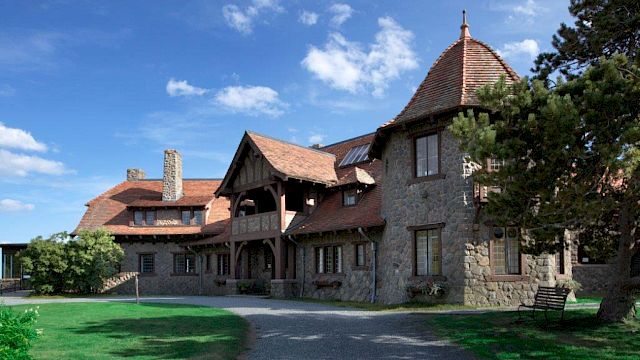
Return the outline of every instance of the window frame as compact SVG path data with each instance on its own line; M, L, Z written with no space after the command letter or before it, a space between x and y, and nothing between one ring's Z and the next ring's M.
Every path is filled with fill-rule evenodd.
M442 138L443 128L437 128L415 133L409 136L411 143L411 169L412 173L410 183L414 183L433 180L444 179L445 175L442 171ZM418 176L417 171L417 140L423 138L427 138L432 135L437 135L438 155L438 173L430 175ZM427 152L428 150L428 139L427 141Z
M151 252L152 253L138 253L138 271L141 276L147 276L154 275L156 274L155 269L155 253ZM143 257L145 257L150 255L152 264L151 263L152 269L152 271L148 272L143 271Z
M157 219L157 215L155 210L146 210L145 213L144 221L146 226L155 226ZM151 225L148 221L149 219L149 218L149 214L152 214L153 218Z
M443 251L443 247L442 230L446 224L442 223L435 224L431 224L416 226L411 226L407 228L412 234L412 276L422 278L445 279L447 278L444 275ZM431 230L438 230L438 236L440 244L439 249L440 253L439 255L440 263L440 274L434 274L418 275L417 238L417 233L421 231L428 231Z
M358 243L354 243L354 268L358 269L362 269L367 267L367 250L366 252L367 243L365 242L356 242ZM360 254L358 248L362 247L362 263L360 263Z
M193 211L191 210L186 210L182 209L180 212L180 216L181 224L185 226L193 225L192 224L193 220ZM184 218L184 214L188 212L189 214L189 222L187 223L185 223Z
M319 275L344 275L344 251L343 244L328 244L326 245L321 245L314 247L314 265L315 273ZM339 248L340 257L339 263L336 259L338 253L336 252ZM328 249L332 249L329 257ZM331 268L329 268L329 261L330 263ZM322 270L320 267L322 263ZM321 256L318 255L322 252ZM322 262L319 261L321 258ZM339 267L339 271L337 271Z
M191 219L191 223L194 225L196 225L200 226L204 225L205 213L205 211L201 209L197 209L192 211ZM199 222L198 219L196 215L196 213L200 213L201 215Z
M342 203L343 207L353 207L357 205L359 201L358 196L358 190L356 189L347 189L342 191ZM353 193L353 197L354 201L353 204L347 204L346 202L347 194L350 194L348 193Z
M230 254L228 253L218 253L217 256L217 262L216 266L217 270L217 275L221 276L230 275Z
M143 210L134 210L132 216L133 216L133 220L132 221L134 226L144 226L145 224L145 215ZM136 214L141 214L141 218L139 222L136 219Z
M198 275L197 271L197 267L196 256L190 253L173 253L173 271L172 275L183 276L187 276ZM180 269L178 267L177 260L180 256L184 258L184 268ZM187 258L193 258L193 271L189 271L190 267L188 261L187 263Z
M489 259L490 275L486 276L486 281L499 281L503 282L518 281L529 281L529 276L524 266L526 260L526 256L522 251L522 240L520 236L520 231L514 226L502 226L494 225L489 228L491 232L489 243ZM519 274L508 274L508 265L506 262L505 265L507 274L495 274L495 267L494 246L495 248L494 229L495 227L504 228L505 244L507 241L507 228L514 228L518 231L519 247L519 254L518 258L519 266ZM505 246L505 262L507 259L506 246Z

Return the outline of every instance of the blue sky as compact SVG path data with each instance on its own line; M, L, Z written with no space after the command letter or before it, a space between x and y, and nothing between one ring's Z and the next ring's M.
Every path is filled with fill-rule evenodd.
M0 242L26 242L35 236L73 229L83 214L85 202L124 179L127 167L142 167L150 178L162 177L162 150L174 147L183 153L185 177L202 178L222 177L245 128L304 145L334 142L373 131L403 108L437 56L459 36L462 9L467 9L471 34L499 51L520 75L527 75L537 52L549 49L551 37L562 21L569 22L568 1L547 0L479 1L278 1L274 0L224 1L1 1L0 5Z

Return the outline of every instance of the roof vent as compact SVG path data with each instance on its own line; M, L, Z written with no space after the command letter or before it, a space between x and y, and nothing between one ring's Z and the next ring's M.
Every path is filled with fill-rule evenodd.
M127 181L136 181L143 180L146 178L146 174L144 170L137 168L130 168L128 169L127 170Z

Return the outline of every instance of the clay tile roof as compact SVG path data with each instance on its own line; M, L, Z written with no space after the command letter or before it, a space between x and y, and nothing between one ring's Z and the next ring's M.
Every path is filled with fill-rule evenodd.
M494 83L504 74L508 85L519 80L517 73L488 45L471 37L465 14L464 17L460 37L447 48L443 52L432 65L427 75L403 110L393 119L382 124L379 128L369 154L374 157L379 157L382 145L385 141L382 132L406 122L425 118L429 116L458 109L465 107L480 106L476 93L482 86Z
M463 106L479 106L480 104L475 92L482 86L498 81L501 75L505 75L507 83L512 83L520 79L513 69L492 49L488 45L469 36L465 36L458 39L445 50L435 62L409 102L395 119L397 123L433 114Z
M247 132L248 137L250 138L271 166L277 171L288 177L321 183L328 185L335 183L338 179L334 170L334 164L336 160L333 154L309 148L304 147L251 132Z
M357 205L348 207L342 206L342 191L338 191L334 188L329 188L313 213L294 228L288 230L287 233L297 235L333 231L382 226L385 222L380 215L382 186L382 169L381 162L375 159L370 159L366 162L340 168L338 166L351 148L369 143L373 140L374 134L369 134L324 147L320 150L335 154L336 158L336 171L340 182L349 183L360 183L369 185L363 192Z
M88 202L86 211L73 234L83 229L105 228L115 235L182 235L213 234L222 233L229 218L229 201L225 198L214 199L213 193L220 186L221 180L196 180L184 179L183 184L184 197L178 201L169 203L160 201L162 192L162 180L124 181ZM208 213L204 226L150 226L146 227L136 226L130 226L131 215L127 207L138 206L150 206L155 203L159 206L206 206ZM204 202L205 198L209 200Z

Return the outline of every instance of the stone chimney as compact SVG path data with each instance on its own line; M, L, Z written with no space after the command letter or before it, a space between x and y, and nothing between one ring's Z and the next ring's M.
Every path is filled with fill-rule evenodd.
M310 148L315 149L319 149L323 147L325 145L318 143L311 145Z
M183 196L182 169L182 159L180 154L177 150L169 149L164 151L163 189L162 198L163 201L177 201Z
M136 168L131 168L127 169L127 181L133 181L144 180L146 177L144 170Z

